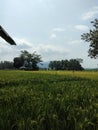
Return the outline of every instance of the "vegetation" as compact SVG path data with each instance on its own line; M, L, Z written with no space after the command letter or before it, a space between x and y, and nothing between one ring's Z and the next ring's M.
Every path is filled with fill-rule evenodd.
M95 19L95 20L91 22L94 28L93 29L88 32L90 33L84 33L81 37L84 41L89 42L90 42L90 47L88 52L90 57L93 58L97 58L98 56L98 19Z
M81 59L70 59L68 62L68 60L54 61L50 61L49 68L53 70L83 70L83 68L80 63L84 61Z
M12 71L4 70L0 70L0 130L98 130L98 72L90 71L78 71L84 69L81 65L82 59L69 59L71 60L50 61L49 68L52 70L58 70L56 71L28 71L10 70ZM8 61L0 62L0 69L13 69L14 67L18 69L39 70L37 65L41 60L41 56L33 52L32 54L25 50L21 52L19 57L14 57L14 63ZM82 40L87 41L85 42L90 42L90 47L88 53L91 58L98 58L98 20L96 19L91 22L94 28L87 33L83 33L81 36ZM64 71L65 70L73 70L71 71ZM58 71L62 69L63 71Z
M21 51L21 53L19 57L15 57L14 60L14 67L18 69L21 67L24 69L30 69L33 70L31 69L36 70L38 69L37 63L41 62L41 56L37 54L35 53L37 52L33 52L32 54L25 50L23 51Z
M30 71L6 71L2 70L1 72L0 70L0 129L3 130L98 130L98 72L74 72L74 73L70 71L38 71L34 72Z
M13 62L7 61L1 61L0 64L0 69L14 69Z

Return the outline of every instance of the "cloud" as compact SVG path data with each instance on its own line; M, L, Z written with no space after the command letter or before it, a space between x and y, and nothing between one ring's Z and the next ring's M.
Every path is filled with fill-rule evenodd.
M8 60L12 61L14 57L20 56L19 55L21 50L28 50L34 47L33 46L33 45L25 39L12 38L15 40L15 41L17 45L15 46L13 46L9 44L5 41L2 39L0 39L0 60Z
M82 41L82 40L72 40L67 43L70 45L78 45L83 42Z
M46 61L60 59L64 59L66 56L67 55L69 54L69 50L64 48L65 47L56 46L55 48L55 45L47 44L45 45L41 44L37 47L37 51L42 55L44 61L45 60Z
M51 31L50 39L56 38L59 32L60 33L61 33L65 31L65 29L63 28L53 28Z
M84 25L77 25L73 27L76 29L82 31L88 31L89 30L88 26Z
M96 6L94 7L87 12L82 15L82 19L85 20L87 20L95 17L98 13L98 6Z
M1 39L0 40L0 61L2 61L6 60L10 61L14 58L12 57L15 56L15 52L16 52L14 49L15 46L13 46L9 44L5 41Z
M24 39L20 39L14 38L16 42L17 45L16 48L21 50L21 49L25 50L26 49L30 49L32 46L32 42L31 44L28 40Z
M56 38L57 37L55 33L53 33L50 35L50 39Z
M51 31L56 32L62 32L66 30L63 28L55 28Z
M56 45L55 47L55 44L39 43L32 43L30 42L26 39L22 39L14 38L15 42L16 40L17 45L15 46L11 46L11 45L7 43L3 40L0 39L0 60L2 61L6 60L11 61L13 61L14 57L16 57L20 55L20 51L22 50L26 50L31 53L33 53L35 51L42 56L42 60L46 61L58 59L62 59L66 57L65 56L69 54L69 50L64 48L63 46Z

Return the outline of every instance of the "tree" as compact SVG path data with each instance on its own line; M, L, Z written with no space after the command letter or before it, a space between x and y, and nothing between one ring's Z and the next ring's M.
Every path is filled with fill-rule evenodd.
M70 59L68 62L68 60L54 61L50 61L49 68L53 70L83 70L83 68L80 63L84 61L83 60L78 58L79 59Z
M14 65L16 68L20 68L22 66L26 68L26 69L30 69L37 70L38 68L37 64L40 62L41 62L41 56L37 54L35 53L37 52L29 53L28 51L24 50L25 51L21 51L21 53L19 57L14 58Z
M88 56L92 57L90 58L95 58L95 60L98 56L98 19L93 20L95 21L91 21L92 26L93 24L93 29L91 30L87 33L83 33L83 35L81 35L81 39L85 41L90 43L90 44L89 48L90 46L88 53L90 54Z
M19 68L23 65L23 63L20 57L15 57L14 60L14 67L18 69Z
M14 67L13 66L13 62L7 61L1 61L0 64L0 69L13 69Z
M69 70L83 70L82 66L81 65L79 60L77 59L70 59L69 64ZM82 59L81 58L81 60L82 60Z

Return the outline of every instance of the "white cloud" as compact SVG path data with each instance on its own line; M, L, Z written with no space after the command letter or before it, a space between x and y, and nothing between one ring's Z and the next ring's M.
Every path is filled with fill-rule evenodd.
M13 46L9 44L5 41L2 39L0 39L0 57L1 55L0 60L8 60L12 61L14 57L19 56L21 50L28 50L34 47L33 46L31 43L24 39L21 39L13 38L15 41L17 45L15 47L13 44Z
M69 50L64 48L65 47L56 46L55 48L55 45L47 44L45 45L41 44L36 48L38 52L42 55L43 59L43 60L47 61L51 60L62 59L66 57L66 55L70 54L69 53Z
M5 41L1 39L0 40L0 61L9 60L10 62L13 58L14 55L15 57L15 52L14 47L16 47L11 45Z
M78 45L83 42L82 41L82 40L72 40L67 43L70 45Z
M51 31L50 39L56 38L58 34L56 33L60 33L65 31L65 29L63 28L53 28Z
M31 53L33 53L35 51L42 56L42 60L49 61L49 60L62 59L67 55L69 54L69 50L64 48L65 47L53 44L37 43L32 43L25 39L20 39L14 38L14 41L15 39L17 45L15 46L11 46L10 44L6 43L5 42L5 41L0 39L0 60L2 61L6 60L13 61L14 57L16 57L20 55L20 51L22 50L26 50L30 52Z
M56 38L57 37L55 33L53 33L50 35L50 39Z
M30 46L30 48L28 48L28 51L32 53L32 51L35 51L42 56L42 60L47 61L51 60L60 59L61 57L61 59L65 57L65 56L69 54L69 50L64 48L65 47L53 44L41 43L36 44L38 43L34 43L32 44L26 40L25 44Z
M62 32L66 30L63 28L55 28L51 31L56 32Z
M98 13L98 6L96 6L94 7L87 12L82 15L82 19L85 20L91 19L91 18L95 17Z
M77 25L76 24L75 29L82 31L88 31L89 30L88 26L84 25Z
M20 39L14 38L17 45L16 44L16 48L22 50L20 49L26 50L24 49L29 49L33 46L32 43L31 44L28 40L24 39Z

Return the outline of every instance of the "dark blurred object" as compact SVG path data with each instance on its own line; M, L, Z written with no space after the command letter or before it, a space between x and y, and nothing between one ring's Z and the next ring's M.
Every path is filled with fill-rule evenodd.
M13 40L3 28L0 24L0 36L5 40L12 45L16 45L15 41Z

